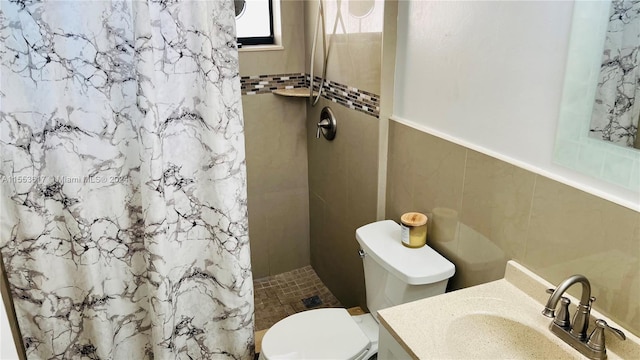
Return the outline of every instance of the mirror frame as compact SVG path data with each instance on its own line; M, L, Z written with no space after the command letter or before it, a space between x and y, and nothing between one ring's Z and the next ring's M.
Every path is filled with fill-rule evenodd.
M558 164L634 191L640 190L640 150L615 144L601 140L593 139L588 136L605 38L611 1L575 1L564 84L553 158L554 163Z

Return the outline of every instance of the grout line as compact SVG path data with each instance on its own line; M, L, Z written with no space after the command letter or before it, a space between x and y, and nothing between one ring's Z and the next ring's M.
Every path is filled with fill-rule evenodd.
M534 173L534 182L532 191L531 198L527 223L524 242L524 249L522 259L517 259L523 263L526 258L528 249L529 238L529 234L531 226L531 220L533 211L538 179L539 175Z
M463 167L462 184L460 200L460 203L458 204L459 208L459 219L461 219L463 215L462 212L463 212L464 198L464 194L465 186L466 182L467 168L469 157L469 149L465 149L465 158Z

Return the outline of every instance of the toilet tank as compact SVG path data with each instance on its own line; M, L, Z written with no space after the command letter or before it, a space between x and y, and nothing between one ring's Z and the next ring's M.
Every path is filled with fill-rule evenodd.
M377 311L389 307L416 300L444 293L449 279L455 274L455 267L452 263L432 249L428 245L415 249L402 246L400 238L400 226L392 220L385 220L362 226L356 230L356 238L361 248L364 252L363 261L365 279L367 306L377 321Z

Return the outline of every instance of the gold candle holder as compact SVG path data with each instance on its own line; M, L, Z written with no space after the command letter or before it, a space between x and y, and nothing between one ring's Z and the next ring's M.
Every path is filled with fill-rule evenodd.
M401 215L401 240L403 245L410 248L420 248L426 244L427 228L427 223L428 219L426 215L418 212L411 212Z

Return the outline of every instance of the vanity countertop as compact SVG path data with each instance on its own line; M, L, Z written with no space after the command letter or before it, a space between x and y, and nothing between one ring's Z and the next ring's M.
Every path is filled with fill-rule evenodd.
M381 323L401 346L415 359L462 358L496 358L585 359L583 355L553 335L548 328L553 319L543 316L541 312L549 296L545 290L554 286L514 261L509 261L503 279L381 310L377 313ZM628 337L626 341L619 340L609 333L606 338L608 359L631 359L640 357L640 339L610 319L592 309L590 331L595 319L605 319L610 326L623 330ZM578 303L574 297L568 296L574 305Z

